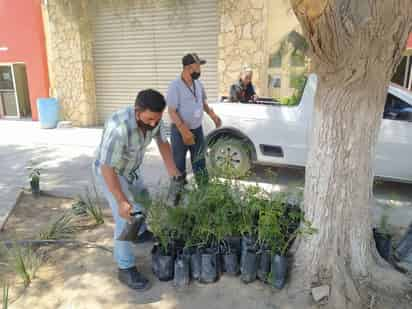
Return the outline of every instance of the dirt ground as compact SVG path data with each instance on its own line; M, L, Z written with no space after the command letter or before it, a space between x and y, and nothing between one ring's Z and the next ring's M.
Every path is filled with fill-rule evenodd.
M73 309L122 308L168 309L177 308L181 309L256 308L260 309L271 308L292 309L321 308L306 299L304 301L286 287L282 292L258 282L246 285L238 279L224 276L216 284L206 285L193 283L186 289L178 290L173 287L171 282L159 282L152 274L150 268L150 253L152 242L136 246L137 267L151 279L152 288L145 292L135 292L119 284L116 277L116 266L113 261L111 253L101 249L73 246L50 246L39 249L47 258L37 272L36 277L29 287L24 289L22 283L0 262L0 277L7 280L10 285L10 308ZM70 209L73 200L43 196L36 199L26 193L19 202L7 223L4 231L0 232L0 240L13 239L32 239L54 219L61 213ZM105 224L97 227L88 219L76 220L77 229L75 239L92 242L112 248L113 224L109 210L105 209ZM383 301L376 295L373 308L383 309L394 308L412 308L412 303L405 299Z

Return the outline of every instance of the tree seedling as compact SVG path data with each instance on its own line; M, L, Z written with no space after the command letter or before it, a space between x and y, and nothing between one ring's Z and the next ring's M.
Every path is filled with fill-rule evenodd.
M34 196L39 196L40 194L40 178L41 172L39 168L30 167L29 169L30 173L29 172L30 185L31 191Z

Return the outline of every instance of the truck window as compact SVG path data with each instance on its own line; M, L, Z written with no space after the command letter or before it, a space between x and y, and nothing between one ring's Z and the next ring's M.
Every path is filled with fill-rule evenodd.
M384 112L383 117L385 119L397 120L402 121L412 121L412 106L406 102L399 98L389 93L386 100Z

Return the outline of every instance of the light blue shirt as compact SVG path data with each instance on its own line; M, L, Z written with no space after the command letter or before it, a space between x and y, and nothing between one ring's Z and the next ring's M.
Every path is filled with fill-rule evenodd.
M182 121L191 129L197 129L202 125L203 113L203 104L207 99L207 97L202 82L196 79L190 88L182 79L179 75L175 80L170 83L167 94L166 100L169 107L175 108Z

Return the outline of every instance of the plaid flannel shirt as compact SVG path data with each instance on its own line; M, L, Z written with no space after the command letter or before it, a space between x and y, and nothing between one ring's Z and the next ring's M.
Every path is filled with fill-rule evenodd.
M167 142L166 132L162 119L155 129L151 131L147 131L145 137L142 131L138 127L136 121L134 108L128 107L117 112L108 119L105 124L100 145L98 149L96 158L97 164L103 164L114 168L117 174L126 177L129 182L133 182L137 177L137 171L142 163L145 151L154 137L160 142Z

